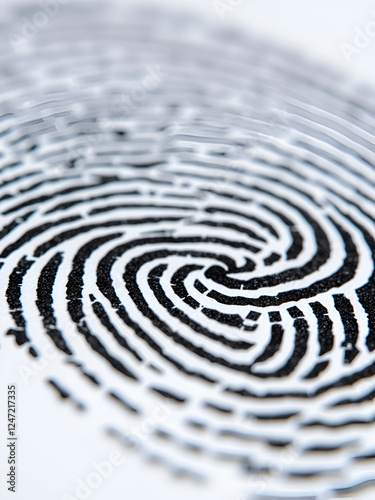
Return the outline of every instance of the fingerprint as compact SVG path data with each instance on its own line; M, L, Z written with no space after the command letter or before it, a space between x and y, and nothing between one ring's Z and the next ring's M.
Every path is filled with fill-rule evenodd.
M17 346L27 346L31 357L40 358L47 339L59 355L47 382L84 411L112 436L177 473L212 482L217 481L216 464L225 463L236 485L245 493L255 491L259 498L293 498L355 488L375 479L374 385L375 361L375 215L374 96L369 90L354 88L333 71L309 64L282 50L233 33L219 32L196 21L148 14L116 15L104 11L90 12L83 25L71 9L43 29L15 54L4 40L1 47L0 186L0 284L3 300L2 331Z

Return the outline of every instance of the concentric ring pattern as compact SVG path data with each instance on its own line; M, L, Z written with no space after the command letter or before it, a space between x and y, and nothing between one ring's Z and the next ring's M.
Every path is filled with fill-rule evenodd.
M51 343L57 355L52 383L75 398L115 435L175 469L215 481L215 464L226 459L244 499L249 494L279 496L313 494L353 487L374 479L375 311L375 212L374 97L339 83L339 76L323 68L311 67L280 50L232 35L214 33L200 25L155 17L120 17L107 23L106 14L90 15L83 26L74 15L57 17L15 54L4 41L0 58L1 85L0 152L0 278L3 332L18 345L29 345L31 356L42 357L42 347Z

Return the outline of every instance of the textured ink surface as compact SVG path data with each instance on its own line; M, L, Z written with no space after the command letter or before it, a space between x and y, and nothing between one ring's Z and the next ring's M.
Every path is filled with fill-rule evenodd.
M257 484L257 498L315 498L320 494L354 488L375 478L373 459L375 455L375 272L375 96L353 89L327 68L311 67L278 49L226 33L205 32L202 25L143 16L108 22L100 13L83 24L63 16L40 34L15 58L1 50L0 183L0 234L1 342L10 352L26 345L32 358L40 358L46 341L57 353L53 374L43 381L97 420L97 431L103 428L118 441L194 480L216 481L215 464L226 460L235 487L251 492ZM147 432L139 430L145 418L153 421Z

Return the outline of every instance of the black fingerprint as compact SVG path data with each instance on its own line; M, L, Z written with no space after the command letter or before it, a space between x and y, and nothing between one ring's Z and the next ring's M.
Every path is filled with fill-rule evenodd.
M285 483L310 494L354 487L375 479L371 461L374 455L375 291L375 107L373 94L351 90L332 72L311 66L275 48L182 22L151 16L116 16L101 12L87 17L84 26L73 16L62 15L30 41L26 51L14 55L3 40L0 53L1 93L0 140L0 278L3 334L14 337L14 345L29 344L31 356L42 356L42 347L49 342L59 353L55 376L47 381L62 395L95 414L98 405L108 413L107 428L112 434L175 471L216 481L212 462L226 460L235 480L245 491L250 477L273 477L259 495L273 494L285 498ZM141 435L133 430L148 417L153 427ZM77 383L73 385L62 374L74 371ZM287 449L291 460L279 459Z

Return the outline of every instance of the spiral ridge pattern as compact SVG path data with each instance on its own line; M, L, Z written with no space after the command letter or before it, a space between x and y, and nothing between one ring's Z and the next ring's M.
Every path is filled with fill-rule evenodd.
M47 339L59 355L51 383L93 412L100 406L107 409L103 422L112 433L180 471L214 480L215 461L228 460L243 471L244 492L249 477L266 477L258 495L283 496L289 487L299 494L353 487L375 479L371 461L375 452L374 424L375 322L375 167L374 144L375 107L373 95L337 84L337 74L308 65L273 47L184 23L177 18L172 23L145 16L109 23L100 15L83 26L63 16L41 32L16 56L4 46L0 57L1 85L0 148L0 277L3 333L38 358ZM146 440L128 432L145 416L152 414L153 424ZM151 413L166 400L166 421ZM76 370L75 383L66 375Z

